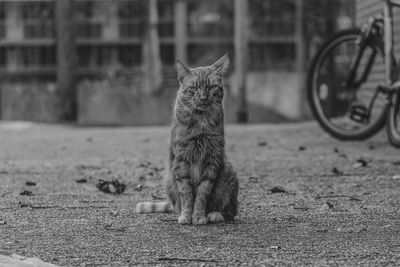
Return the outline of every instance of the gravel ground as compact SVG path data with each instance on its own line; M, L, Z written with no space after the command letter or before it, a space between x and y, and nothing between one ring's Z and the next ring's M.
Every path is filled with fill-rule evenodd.
M1 122L0 130L0 254L7 255L15 253L25 256L34 257L62 266L281 266L313 265L318 266L358 266L395 265L400 264L400 193L400 151L388 146L384 132L366 142L338 142L327 135L314 123L267 125L228 125L226 129L227 139L227 152L239 173L240 185L240 208L238 218L232 223L211 224L199 227L178 225L175 214L136 215L134 211L136 202L164 198L162 179L167 151L168 127L124 128L81 128L70 125L21 124ZM123 195L112 195L101 192L95 187L99 179L107 180L116 179L128 185ZM37 185L26 185L28 181ZM83 179L84 183L75 182Z

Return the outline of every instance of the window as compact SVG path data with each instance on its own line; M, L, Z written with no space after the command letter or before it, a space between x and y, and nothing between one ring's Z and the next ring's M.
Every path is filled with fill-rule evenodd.
M53 38L55 35L55 22L54 24L55 16L55 10L54 2L49 2L31 1L29 2L24 2L22 5L22 14L24 29L24 38L28 39Z
M295 27L296 23L296 5L295 0L283 0L279 1L271 0L249 0L249 58L249 67L251 70L272 69L279 69L290 70L294 68L296 57L295 55L296 51Z
M125 38L131 38L133 37L140 38L143 36L145 27L145 16L147 13L145 3L144 1L139 1L136 0L132 1L124 1L119 4L118 15L119 19L119 23L120 37Z

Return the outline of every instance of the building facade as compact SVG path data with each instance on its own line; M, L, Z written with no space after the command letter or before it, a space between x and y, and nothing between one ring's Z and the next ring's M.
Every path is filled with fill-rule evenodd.
M143 67L146 61L146 50L150 44L146 42L146 35L150 29L148 0L12 0L0 0L0 63L1 115L3 119L26 119L50 121L56 120L60 116L52 110L62 101L57 93L59 89L63 66L68 71L68 66L73 66L73 76L76 81L68 90L77 91L73 96L76 100L77 117L80 122L86 124L160 124L168 122L168 117L156 116L160 113L170 113L173 94L162 92L160 105L156 96L144 96L135 92L142 87ZM329 25L326 18L327 5L313 0L247 0L246 24L246 54L247 60L246 89L250 122L257 122L304 119L306 115L304 79L309 59L323 39ZM176 58L191 66L209 65L228 51L233 62L235 58L235 17L237 13L233 0L157 0L157 26L159 53L162 70L164 91L175 92L177 85L173 66ZM236 121L235 113L238 108L239 88L236 88L235 69L233 68L226 82L228 90L228 122ZM68 35L74 48L71 56L63 57L60 44L63 40L60 25L73 25L73 34ZM71 16L57 16L57 1L71 1ZM343 4L334 16L351 17L348 7ZM134 120L117 118L137 116L138 113L152 114L146 118ZM102 123L104 108L116 114ZM156 107L166 105L165 109L153 111L147 109L149 100ZM131 99L131 103L120 104L121 100ZM75 61L66 67L64 63L70 60ZM341 2L351 2L336 0L335 8ZM112 102L110 98L120 99ZM335 20L333 28L337 26Z

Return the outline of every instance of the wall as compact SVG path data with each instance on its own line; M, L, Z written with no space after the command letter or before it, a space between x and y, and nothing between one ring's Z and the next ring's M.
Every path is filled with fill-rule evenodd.
M54 82L41 82L33 81L29 82L25 81L23 82L5 82L1 84L1 109L2 119L7 120L24 120L46 122L54 122L58 121L59 115L59 107L56 95L56 87Z
M174 69L164 69L164 88L159 93L153 94L143 91L143 88L137 80L129 82L120 82L118 77L100 81L84 81L78 87L78 124L83 125L165 125L170 123L175 99L178 86ZM299 106L294 103L299 103L296 83L298 75L294 73L282 72L261 72L259 73L250 73L247 78L249 122L253 123L270 122L283 122L297 117ZM226 122L233 123L237 121L237 112L239 108L239 102L237 91L234 87L235 82L232 75L226 79L225 110Z

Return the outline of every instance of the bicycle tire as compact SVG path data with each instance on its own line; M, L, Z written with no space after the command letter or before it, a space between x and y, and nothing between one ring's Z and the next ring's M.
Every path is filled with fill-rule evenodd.
M328 118L325 117L322 110L321 103L316 103L317 100L316 95L316 77L318 77L322 62L328 57L333 49L346 40L356 40L360 33L360 29L357 28L340 31L334 35L323 44L316 55L313 59L308 72L307 79L307 98L312 114L320 126L328 133L335 138L346 141L364 140L371 137L383 128L386 121L388 106L384 104L381 112L376 120L363 130L352 132L348 132L342 131L331 123ZM379 38L371 38L366 41L366 46L373 49L380 56L384 59L384 48L383 41ZM397 69L397 66L395 60L393 60L394 68Z
M392 94L391 98L391 102L387 115L386 128L386 132L388 139L389 143L393 146L397 148L400 148L400 131L396 129L398 128L396 127L400 127L400 125L397 125L400 121L398 121L399 114L400 108L400 93L396 92Z

